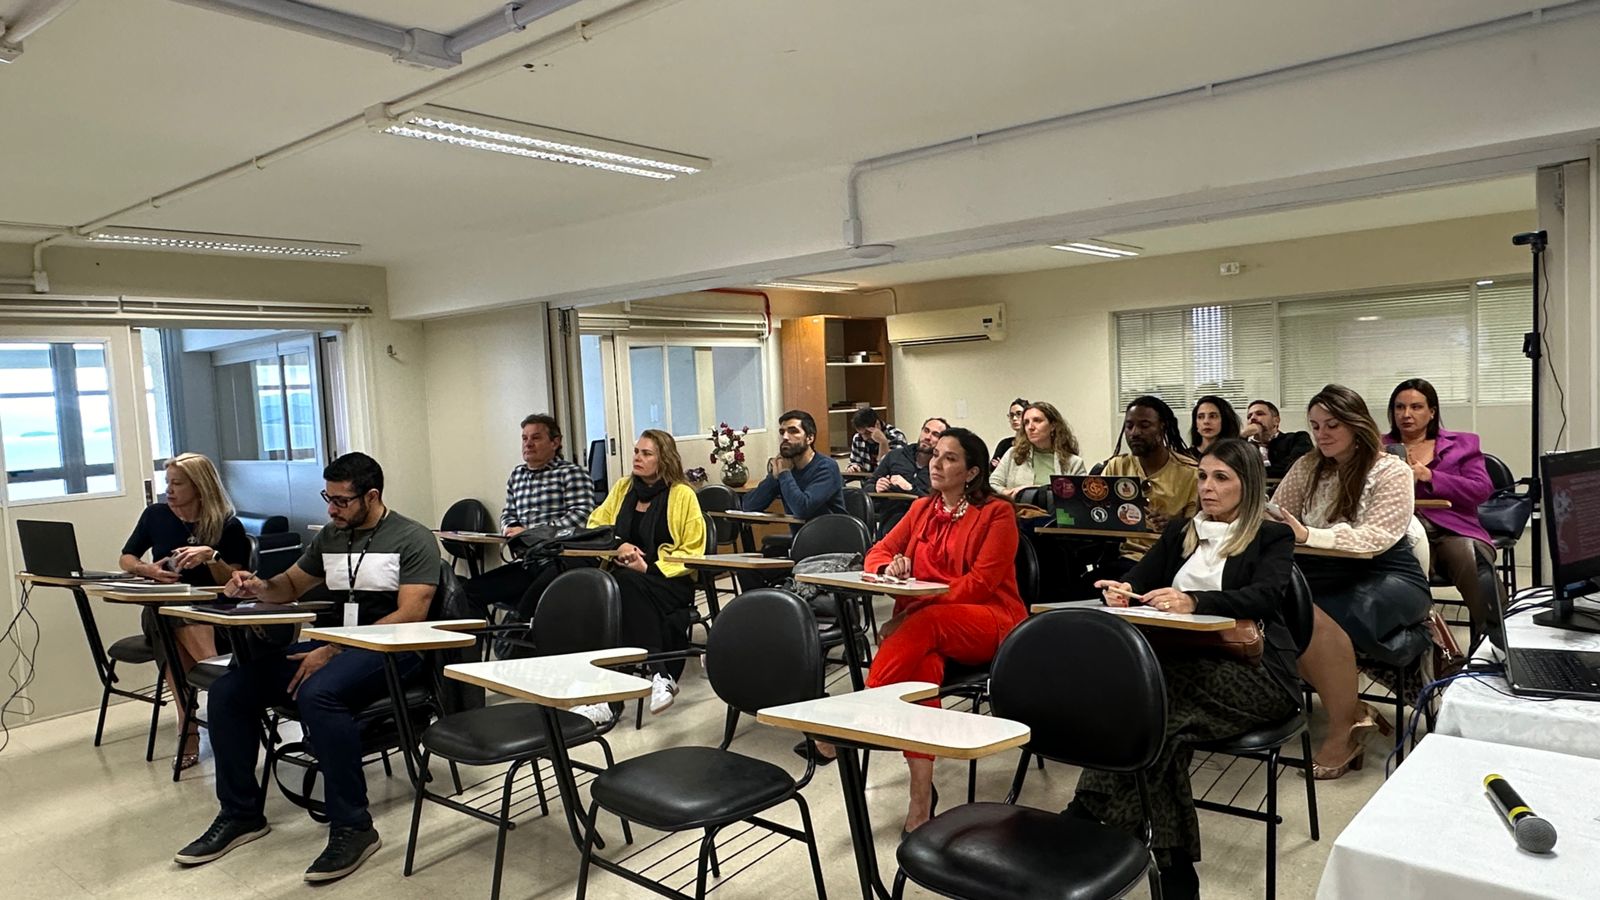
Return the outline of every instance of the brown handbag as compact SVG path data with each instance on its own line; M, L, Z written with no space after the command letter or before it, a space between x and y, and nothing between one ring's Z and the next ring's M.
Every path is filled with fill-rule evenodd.
M1186 655L1222 658L1260 667L1264 648L1263 628L1257 620L1241 619L1230 629L1206 632L1160 627L1144 627L1140 629L1147 641L1158 654Z

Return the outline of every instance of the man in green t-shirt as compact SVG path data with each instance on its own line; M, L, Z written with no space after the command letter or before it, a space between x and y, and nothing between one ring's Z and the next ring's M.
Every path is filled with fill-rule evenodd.
M308 640L271 653L259 653L215 682L209 692L208 721L216 764L216 790L221 810L208 831L176 854L175 861L188 866L208 862L270 831L263 813L265 796L256 775L263 709L294 702L323 774L330 831L327 846L304 874L308 882L337 880L353 871L382 844L368 812L358 727L353 714L385 696L387 690L382 654ZM359 452L335 458L323 471L330 523L317 534L300 560L284 573L265 581L248 572L236 572L225 590L229 597L254 598L266 603L289 603L322 583L342 605L345 624L405 623L426 620L442 571L436 538L427 527L389 510L382 500L383 473L376 460ZM420 658L410 654L400 660L402 678L420 664Z

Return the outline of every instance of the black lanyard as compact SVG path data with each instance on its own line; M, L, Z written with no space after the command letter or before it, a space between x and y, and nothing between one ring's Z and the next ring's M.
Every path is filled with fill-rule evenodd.
M360 569L376 535L386 520L388 513L387 509L384 514L369 534L359 555L352 565L350 552L346 554L348 585L348 602L355 603L356 581ZM351 529L347 551L353 551L354 547L355 530Z

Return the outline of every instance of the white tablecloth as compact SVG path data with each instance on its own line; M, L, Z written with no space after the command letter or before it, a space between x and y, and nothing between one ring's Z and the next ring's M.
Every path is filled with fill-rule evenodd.
M1512 696L1504 678L1487 676L1482 679L1461 679L1451 684L1444 693L1437 722L1437 732L1441 734L1600 759L1600 702L1571 700L1546 701ZM1532 611L1512 616L1506 623L1508 645L1521 648L1600 651L1600 635L1555 629L1534 624ZM1474 658L1500 660L1504 657L1488 644ZM1600 898L1600 885L1594 895Z
M1600 896L1600 761L1440 735L1427 735L1335 841L1319 887L1317 900L1400 898L1407 900L1488 900L1494 898L1567 900ZM1535 855L1521 851L1482 787L1482 778L1491 771L1504 775L1532 809L1557 827L1558 843L1553 854Z

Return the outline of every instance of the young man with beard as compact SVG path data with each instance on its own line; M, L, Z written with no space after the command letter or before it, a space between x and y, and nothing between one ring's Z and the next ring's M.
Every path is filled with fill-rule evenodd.
M339 879L353 871L382 845L368 810L359 731L353 714L385 696L387 691L382 654L306 640L276 651L260 652L216 681L209 691L207 717L216 764L216 791L221 811L205 833L178 852L174 861L187 866L209 862L271 830L263 813L265 795L256 773L263 710L293 701L309 738L313 739L324 785L330 828L327 846L306 871L304 880L315 883ZM338 457L323 470L329 525L319 531L299 561L282 574L265 581L247 571L236 571L224 590L227 596L274 604L289 603L322 583L343 604L345 621L363 625L425 621L441 575L438 545L430 529L389 509L383 501L383 472L376 461L359 451ZM421 664L420 656L406 655L397 660L404 678Z
M920 497L928 494L930 490L928 467L938 440L949 427L948 422L941 417L932 417L923 423L917 444L898 447L884 455L874 472L870 483L876 492L903 492ZM897 524L910 507L910 501L880 499L876 506L878 513L878 537L884 535Z
M744 495L741 506L745 511L764 511L774 500L781 499L786 515L806 520L828 513L844 513L843 480L837 461L815 451L816 423L811 414L800 409L783 412L779 420L779 456L768 460L766 477L754 488Z

